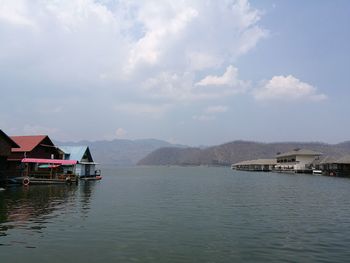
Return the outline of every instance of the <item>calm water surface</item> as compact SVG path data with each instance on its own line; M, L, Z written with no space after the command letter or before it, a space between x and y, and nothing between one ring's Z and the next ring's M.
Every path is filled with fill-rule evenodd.
M228 168L210 168L150 167L120 168L102 167L104 174L103 180L99 182L82 183L78 186L48 186L14 187L0 193L0 262L146 262L350 262L350 179L345 179L306 175L291 175L267 173L254 173L233 171Z

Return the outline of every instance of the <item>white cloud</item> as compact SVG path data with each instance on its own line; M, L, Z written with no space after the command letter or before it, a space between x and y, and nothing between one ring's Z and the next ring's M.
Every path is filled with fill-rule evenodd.
M247 0L230 0L221 2L192 0L188 1L156 0L143 1L131 0L110 1L80 0L47 1L33 0L4 1L0 5L0 21L7 22L0 25L2 40L0 44L0 64L6 65L7 71L16 71L17 79L26 78L26 83L39 79L53 85L59 83L61 87L75 83L75 89L97 85L107 88L121 89L130 87L128 82L118 85L120 80L130 78L129 82L137 79L141 84L145 78L156 77L163 72L175 72L180 76L188 72L195 75L197 71L217 69L235 59L255 46L258 41L266 36L266 32L257 24L261 14L250 6ZM24 28L14 28L10 25L24 26ZM36 30L26 29L34 26ZM108 80L115 81L111 85ZM32 84L38 89L38 85Z
M229 66L223 76L218 77L214 76L209 76L197 83L194 82L194 74L190 72L180 73L163 72L156 77L148 79L143 85L145 95L153 98L164 99L174 102L181 101L195 101L219 99L234 95L238 93L243 92L249 87L249 82L239 80L237 74L237 70L231 66Z
M254 90L253 94L256 100L264 101L265 100L280 100L284 101L297 100L303 100L320 101L326 99L327 97L326 95L318 92L317 88L307 83L303 82L291 75L287 76L275 76L264 85L260 88Z
M238 78L238 69L231 65L226 68L225 72L222 76L209 75L204 78L195 84L198 90L204 90L213 92L221 95L222 97L239 93L245 92L249 88L250 84L248 81L243 81Z
M229 66L228 66L225 73L221 76L215 76L211 75L207 76L203 79L196 83L196 85L201 86L211 86L209 85L216 86L226 85L233 86L244 86L244 82L240 81L238 78L238 72L237 68L236 68L231 65Z
M117 138L123 138L127 133L127 131L126 130L122 128L118 128L116 131L116 133L115 133Z
M18 0L16 1L7 1L6 4L2 0L0 3L0 22L6 23L15 26L23 27L36 28L36 23L30 18L29 9L29 2L22 0Z
M259 11L251 7L247 0L204 1L200 0L177 1L169 0L150 0L146 1L132 0L62 0L58 1L34 0L0 1L0 76L2 87L6 91L3 108L8 110L10 103L5 99L18 97L22 93L21 104L23 108L33 108L48 120L48 111L55 115L55 127L74 126L76 114L105 115L113 104L120 103L114 110L134 118L142 117L161 118L174 107L180 108L185 103L195 103L205 100L219 100L245 90L247 83L238 79L237 70L231 65L242 55L252 49L268 33L258 23L261 16ZM26 123L26 114L6 111L7 120L16 114L19 123ZM207 79L200 80L198 85L194 85L205 75L209 75ZM211 75L213 85L203 85L210 80ZM109 128L114 137L115 125ZM214 72L223 72L223 76L215 76ZM216 81L222 80L222 85L214 85ZM42 100L53 106L43 105ZM72 112L69 117L63 113Z
M189 62L189 67L191 70L198 71L210 68L214 68L218 67L223 63L224 59L218 56L211 54L203 52L194 51L190 51L187 55Z
M151 3L147 5L145 9L140 9L139 19L143 24L146 31L144 36L137 41L131 50L127 66L127 71L134 69L139 64L145 63L153 65L158 62L161 55L169 50L166 45L170 42L177 41L176 37L181 31L185 29L187 24L199 14L195 9L181 5L172 5L168 3L168 5L160 5L151 1ZM168 17L163 15L165 13L170 13Z
M201 96L200 94L193 94L193 74L189 73L185 73L181 74L166 72L162 72L157 76L149 79L143 84L143 88L145 95L153 98L160 99L164 99L168 100L172 102L177 101L182 101L193 100Z

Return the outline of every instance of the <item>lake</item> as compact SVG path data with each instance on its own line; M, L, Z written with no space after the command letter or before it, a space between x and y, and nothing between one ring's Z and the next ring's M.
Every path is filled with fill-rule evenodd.
M225 168L197 167L137 167L129 168L101 167L104 176L102 181L86 183L82 182L77 186L47 186L11 187L0 193L0 261L5 263L16 262L76 262L278 262L348 262L350 254L350 179L308 175L240 172Z

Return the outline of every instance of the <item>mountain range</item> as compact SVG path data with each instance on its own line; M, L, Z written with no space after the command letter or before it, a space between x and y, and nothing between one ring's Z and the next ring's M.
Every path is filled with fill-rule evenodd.
M55 142L56 145L88 145L95 161L102 164L111 164L121 166L146 165L214 165L227 166L240 161L264 158L274 158L278 152L286 152L297 148L314 150L330 156L339 157L350 153L350 141L337 144L329 144L318 142L288 142L266 143L247 141L234 141L216 146L206 147L190 147L182 145L174 144L161 140L153 139L127 140L116 139L111 141L103 140L99 141Z
M126 140L118 139L110 141L105 140L97 141L90 141L68 142L63 142L55 141L55 145L65 145L70 146L87 145L91 151L94 161L103 164L112 164L120 166L129 166L136 165L138 161L139 161L150 153L157 149L164 147L175 147L180 148L185 146L173 144L165 141L154 139Z
M329 144L317 142L309 142L311 143L302 142L264 143L245 141L235 141L202 149L200 148L188 148L164 147L156 150L149 154L138 162L139 165L215 165L226 166L245 160L249 160L263 158L274 158L277 153L286 152L295 149L308 149L323 153L322 155L338 157L345 155L350 154L350 141L337 144Z

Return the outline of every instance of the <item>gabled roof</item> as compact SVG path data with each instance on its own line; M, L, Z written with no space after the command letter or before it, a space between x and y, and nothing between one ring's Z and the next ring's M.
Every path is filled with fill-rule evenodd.
M304 149L296 149L294 150L289 152L277 154L276 157L278 158L283 157L294 156L298 155L298 156L302 155L307 156L318 156L322 155L322 153L310 150Z
M20 146L20 148L14 148L13 147L12 152L29 152L33 150L36 147L44 140L49 137L46 135L35 135L33 136L12 136L10 137L14 142Z
M93 162L93 160L88 146L59 146L59 149L63 151L67 156L66 155L65 159L70 160L76 160L80 162L83 158L86 152L88 158L90 162Z
M235 166L240 165L273 165L277 164L277 160L275 159L259 159L255 160L250 160L244 161L234 164Z
M0 129L0 137L1 137L9 143L12 148L19 148L20 146L15 142L6 134Z

